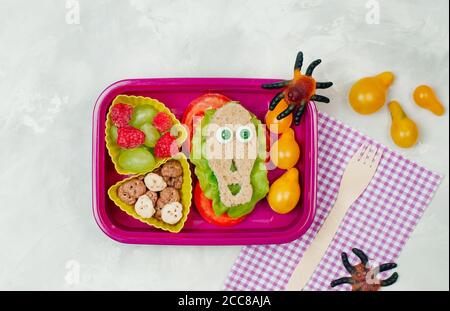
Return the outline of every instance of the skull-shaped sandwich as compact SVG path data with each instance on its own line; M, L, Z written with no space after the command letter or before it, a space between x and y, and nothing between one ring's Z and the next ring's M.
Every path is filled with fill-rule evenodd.
M260 154L259 150L265 150L265 134L264 129L254 115L237 102L231 102L216 110L207 110L205 118L201 125L201 133L195 133L193 143L193 153L190 160L196 165L196 173L203 191L211 196L214 210L217 215L227 212L230 217L238 217L250 213L257 201L265 196L268 190L267 172L264 163L264 155ZM207 181L203 176L215 176ZM201 156L197 159L195 153L200 151ZM259 187L257 192L255 187Z

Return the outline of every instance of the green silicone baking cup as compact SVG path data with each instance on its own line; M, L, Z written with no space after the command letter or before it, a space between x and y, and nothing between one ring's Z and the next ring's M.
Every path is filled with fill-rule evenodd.
M155 165L152 169L144 171L133 171L124 169L119 165L118 160L122 148L119 147L111 136L111 128L113 124L110 117L111 110L114 105L120 103L127 104L133 107L133 108L139 105L147 105L152 107L158 111L166 113L170 118L174 126L179 129L178 134L180 135L177 139L177 143L180 147L187 137L186 130L172 112L162 103L157 100L148 97L136 96L118 95L113 101L107 113L105 135L106 147L114 165L116 171L120 174L125 175L146 173L153 170L167 160L167 158L159 158L155 157Z

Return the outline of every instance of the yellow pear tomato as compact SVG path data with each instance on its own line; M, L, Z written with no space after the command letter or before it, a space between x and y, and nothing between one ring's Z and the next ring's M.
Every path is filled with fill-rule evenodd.
M274 143L270 150L270 158L274 165L281 169L288 169L294 167L298 161L300 156L300 148L295 138L294 132L290 127L286 132L282 134L279 140Z
M299 183L299 171L295 168L291 168L280 177L276 180L273 183L270 187L267 199L270 206L276 213L283 214L289 213L291 211L295 208L298 202L300 197L301 191Z

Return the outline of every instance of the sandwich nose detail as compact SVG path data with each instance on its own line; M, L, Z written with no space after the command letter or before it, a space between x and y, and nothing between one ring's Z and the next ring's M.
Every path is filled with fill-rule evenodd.
M235 162L234 159L231 161L230 170L231 172L235 172L237 171L237 167Z

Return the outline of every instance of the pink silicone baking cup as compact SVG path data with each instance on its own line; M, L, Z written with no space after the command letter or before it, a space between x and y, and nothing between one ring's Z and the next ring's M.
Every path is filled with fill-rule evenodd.
M296 138L301 148L301 158L296 167L300 170L300 182L302 193L298 206L290 213L283 215L273 212L265 199L258 202L254 210L243 222L231 227L220 227L208 223L199 215L193 203L187 220L182 230L178 233L167 232L149 226L131 217L118 208L109 198L107 192L110 186L127 177L116 172L105 146L105 122L107 112L114 98L119 94L152 97L163 103L180 119L187 105L194 99L206 93L220 93L233 100L238 101L261 120L264 120L268 104L278 90L263 90L260 84L278 81L273 79L229 78L164 78L162 79L134 79L118 81L104 90L97 100L93 114L93 155L92 160L93 210L96 221L104 233L114 240L125 243L175 245L232 245L275 244L286 243L298 238L307 231L314 219L316 205L317 169L317 112L314 102L309 102L305 113L299 126L293 127ZM283 174L283 170L275 169L268 172L269 181L272 182Z

